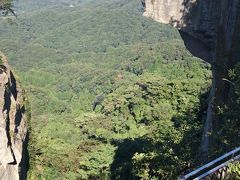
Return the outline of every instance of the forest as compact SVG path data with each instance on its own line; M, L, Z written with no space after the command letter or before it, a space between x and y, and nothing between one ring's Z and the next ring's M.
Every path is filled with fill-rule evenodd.
M209 91L212 79L211 70L211 65L190 54L186 48L177 30L170 26L155 22L142 16L143 10L141 2L137 0L112 0L70 1L66 0L56 1L33 1L27 0L22 3L16 2L15 7L18 14L17 18L10 16L6 18L0 17L0 48L8 57L13 70L22 86L26 91L28 102L28 109L31 114L29 122L30 139L28 147L30 160L28 174L28 179L168 179L176 179L188 169L192 169L201 164L199 150L203 127L203 120L206 113ZM221 121L219 134L212 134L214 140L210 154L212 159L238 145L239 133L236 127L239 123L238 117L240 98L240 64L229 72L229 79L236 85L231 104L220 109L218 115Z

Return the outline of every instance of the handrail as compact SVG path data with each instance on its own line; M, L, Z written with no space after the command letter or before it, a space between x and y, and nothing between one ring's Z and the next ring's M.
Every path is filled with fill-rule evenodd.
M205 174L207 170L208 173L210 171L208 170L212 167L211 171L213 169L214 169L219 166L219 162L220 163L224 160L226 159L225 164L226 166L229 161L230 160L226 158L238 156L240 156L239 153L240 155L240 147L239 147L235 149L214 160L199 168L186 175L179 178L179 180L186 180L192 178L190 179L201 176L201 174ZM233 157L232 159L234 159Z
M194 179L195 180L199 180L211 174L224 167L225 167L230 163L236 160L239 160L240 159L240 155L238 156L234 157L236 158L231 159L228 161L224 163L223 163L220 165L216 167L201 175Z

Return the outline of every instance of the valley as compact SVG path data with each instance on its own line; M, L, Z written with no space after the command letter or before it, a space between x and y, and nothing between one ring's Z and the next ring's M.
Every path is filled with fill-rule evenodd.
M203 43L193 47L195 40L189 39L190 45L186 45L182 39L185 34L180 34L178 30L172 26L159 23L142 15L144 11L141 1L135 0L98 0L81 1L55 0L38 2L27 0L22 3L17 1L15 5L18 18L4 18L0 20L0 49L8 56L9 62L21 85L25 89L31 118L29 122L30 137L28 146L29 156L29 162L28 179L156 179L175 179L188 169L192 169L202 163L198 160L204 121L207 110L212 79L209 50ZM219 156L219 152L212 153L211 157ZM191 53L189 47L198 54Z

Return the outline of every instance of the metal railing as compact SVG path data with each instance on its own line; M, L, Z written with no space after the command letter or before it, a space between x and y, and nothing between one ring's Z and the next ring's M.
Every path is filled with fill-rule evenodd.
M180 177L179 180L190 180L195 179L193 180L210 179L223 179L227 176L227 172L229 163L235 162L240 160L240 147L237 148L212 161L208 163L186 175Z

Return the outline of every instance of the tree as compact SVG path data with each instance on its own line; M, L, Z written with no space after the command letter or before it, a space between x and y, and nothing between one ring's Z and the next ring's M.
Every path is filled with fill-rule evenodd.
M16 15L13 9L12 10L13 3L12 5L12 0L0 0L0 11L1 11L3 15L7 15L9 12L16 16Z

